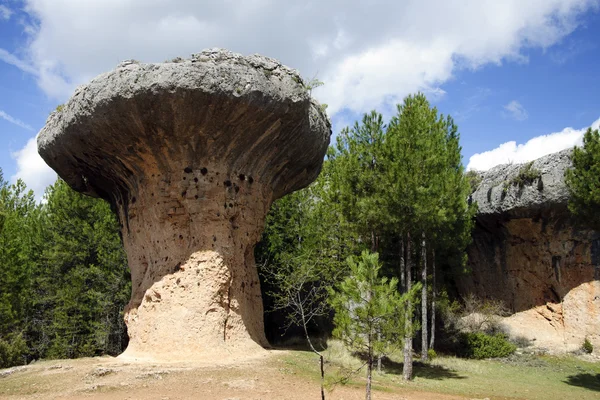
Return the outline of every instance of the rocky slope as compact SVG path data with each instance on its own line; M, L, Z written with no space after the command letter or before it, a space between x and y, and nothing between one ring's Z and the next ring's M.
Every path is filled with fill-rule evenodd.
M458 287L461 294L474 293L480 297L500 299L514 314L504 321L511 334L529 339L537 346L557 352L571 351L580 348L586 337L600 349L600 235L575 223L567 208L569 194L564 182L564 171L571 166L570 149L540 158L532 163L498 166L481 174L482 181L470 198L478 204L479 210L472 244L468 250L470 273L458 279Z

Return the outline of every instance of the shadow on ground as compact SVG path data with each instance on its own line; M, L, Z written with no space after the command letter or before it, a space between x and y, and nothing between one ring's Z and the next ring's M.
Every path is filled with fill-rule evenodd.
M449 379L466 379L466 377L458 374L456 371L437 365L427 364L429 363L413 362L413 376L426 379L438 380ZM384 371L387 373L402 375L403 363L395 362L389 359L383 359L383 365Z
M438 365L434 365L415 361L413 364L413 377L433 380L454 379L465 379L468 377L460 375L454 370ZM312 351L306 340L289 340L282 343L273 344L270 350ZM386 357L382 360L384 372L389 374L402 375L403 363L394 361ZM327 349L327 343L325 339L314 339L313 344L318 351L323 351ZM355 353L352 355L366 362L366 354Z
M570 385L584 388L595 391L600 391L600 374L582 373L569 376L564 382Z
M271 343L267 349L272 350L280 350L303 351L313 351L305 339L299 339L293 338L281 342ZM317 351L325 351L328 347L326 339L317 338L315 339L311 339L313 345Z

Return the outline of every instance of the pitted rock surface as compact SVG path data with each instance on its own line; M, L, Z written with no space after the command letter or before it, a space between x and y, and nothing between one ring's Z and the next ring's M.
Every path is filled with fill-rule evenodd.
M61 110L52 113L38 137L39 154L74 190L109 200L118 214L132 278L132 297L125 314L130 340L126 355L189 359L236 348L251 351L266 345L260 287L253 254L254 245L259 240L270 204L277 198L306 186L318 176L331 133L329 120L309 94L297 72L272 59L257 55L247 57L220 49L203 51L191 57L158 64L144 64L133 60L121 63L115 70L101 75L79 88Z
M470 198L479 205L472 245L468 249L470 273L458 279L459 290L462 294L475 293L480 297L500 299L515 313L504 322L513 335L529 338L537 346L559 353L578 349L587 336L596 347L600 346L600 252L600 234L577 224L567 208L569 193L564 180L564 172L573 165L570 159L571 149L536 159L531 166L540 172L540 178L522 186L510 184L525 164L498 166L482 174L482 182Z

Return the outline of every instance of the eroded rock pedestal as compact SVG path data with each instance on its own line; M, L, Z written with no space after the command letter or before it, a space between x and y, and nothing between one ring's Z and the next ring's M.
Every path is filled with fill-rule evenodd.
M125 355L141 357L184 359L225 356L229 353L258 351L267 344L264 333L261 294L254 258L254 247L262 232L265 217L273 200L309 184L319 173L331 133L329 121L317 103L313 101L297 73L274 60L259 56L244 57L220 49L195 54L191 59L159 64L123 63L114 71L102 75L80 88L63 108L50 116L38 139L39 153L73 189L109 200L119 216L132 279L132 296L124 315L131 341Z
M222 347L243 347L246 352L268 345L264 335L263 314L260 286L254 260L254 246L260 236L272 194L263 184L242 173L234 175L212 164L198 168L180 168L180 173L167 177L160 173L149 179L132 195L137 201L118 207L120 218L128 222L123 228L123 237L132 276L132 298L124 314L130 339L127 355L146 353L171 357L186 358L191 354L204 354L215 351L222 352Z
M522 186L511 183L525 165L507 165L497 167L483 174L483 181L471 198L480 206L472 244L468 251L471 274L458 279L460 293L474 293L483 298L500 299L514 314L503 321L512 335L528 338L534 345L556 352L566 352L579 349L586 337L596 346L600 348L600 234L576 224L567 207L569 193L564 183L564 171L571 166L570 151L564 151L535 160L532 167L540 172L539 178Z

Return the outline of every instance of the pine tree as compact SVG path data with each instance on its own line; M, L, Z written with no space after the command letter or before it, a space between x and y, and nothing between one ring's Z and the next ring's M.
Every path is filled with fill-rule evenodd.
M378 251L379 244L386 218L382 208L383 193L384 155L383 143L385 126L382 115L374 111L363 116L362 123L356 122L351 129L345 129L339 134L335 151L329 154L339 171L338 179L334 188L338 193L338 197L345 220L349 222L349 228L353 230L358 240L362 243L369 243L372 252Z
M46 245L43 249L39 272L35 277L35 302L32 313L36 316L30 330L37 332L39 347L35 350L41 356L52 358L68 358L106 354L118 354L125 348L126 338L122 312L130 293L130 281L126 258L119 235L119 227L115 217L106 202L84 196L74 191L61 179L46 191L46 203L44 207L44 231Z
M591 228L596 230L600 230L600 131L589 128L584 135L583 142L583 147L575 147L572 154L573 168L567 170L565 174L566 182L571 194L569 202L569 210L578 217L578 219Z
M397 115L392 118L385 138L386 158L385 203L390 217L387 231L398 238L403 254L399 255L400 275L404 288L410 291L413 265L420 265L422 286L421 299L421 356L425 361L428 356L428 266L428 259L432 267L436 265L435 258L436 248L450 236L459 234L453 230L458 226L455 220L469 218L466 201L468 194L461 161L459 139L456 126L451 118L444 118L429 103L423 94L407 97L397 110ZM412 335L408 319L406 327L404 374L405 379L412 379ZM458 241L454 246L464 253L464 243ZM407 317L412 318L412 304L408 304ZM434 316L436 311L432 309L432 319L435 324Z
M335 327L333 334L342 341L352 351L364 353L367 359L365 363L367 368L366 399L371 400L372 377L373 365L377 357L387 354L402 343L404 320L403 313L408 296L400 296L397 287L398 283L396 278L389 279L379 276L381 267L378 258L378 254L364 251L358 259L351 257L347 260L351 274L334 289L330 290L330 300L335 313L334 321Z
M0 324L0 367L6 367L26 362L28 353L25 336L28 319L31 296L30 290L32 270L35 264L37 252L37 240L39 213L39 206L35 203L33 192L27 189L23 181L19 180L14 184L10 185L4 181L0 169Z

